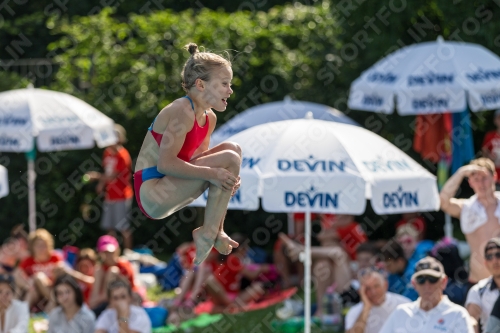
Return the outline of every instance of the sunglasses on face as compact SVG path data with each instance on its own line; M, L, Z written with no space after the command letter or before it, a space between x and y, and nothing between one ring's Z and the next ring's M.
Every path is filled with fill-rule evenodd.
M427 280L430 284L434 284L437 283L440 279L441 278L431 276L427 276L423 275L425 276L419 276L415 278L416 283L420 285L422 285L426 283Z
M500 252L496 252L494 253L489 253L485 255L485 258L488 262L489 261L493 260L494 256L496 259L500 259Z

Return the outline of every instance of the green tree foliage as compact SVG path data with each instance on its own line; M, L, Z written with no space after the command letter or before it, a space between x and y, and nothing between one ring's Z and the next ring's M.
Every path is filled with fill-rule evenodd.
M129 139L127 147L133 157L137 156L148 126L162 107L183 94L180 84L180 71L189 54L182 47L189 42L195 42L209 50L223 54L232 60L234 72L234 95L230 98L230 111L219 115L222 123L238 112L254 105L283 98L289 93L301 95L303 91L310 91L317 81L315 74L320 68L327 54L331 54L335 39L332 16L326 6L309 7L297 5L274 9L267 13L236 12L231 14L203 9L197 12L190 10L179 13L164 11L143 15L131 15L125 22L114 18L111 9L103 10L97 15L52 22L54 33L64 36L48 46L48 51L57 54L55 60L59 66L55 81L49 88L72 94L86 101L125 126ZM98 222L85 222L85 228L80 228L82 212L90 212L89 220L93 221L96 216L90 207L98 207L92 186L81 187L70 183L85 172L97 159L88 156L100 156L100 151L85 152L63 152L62 162L53 163L58 172L48 172L38 180L39 204L46 199L58 209L47 217L46 226L56 234L61 243L70 243L78 236L96 230ZM230 212L228 218L240 220L250 234L260 225L265 225L268 214L246 214L242 212ZM136 241L144 243L170 220L157 222L138 219L138 229L146 232L136 232ZM274 235L283 228L284 215L273 217ZM188 237L195 224L191 222L190 227L180 228L184 239ZM51 154L43 158L58 159L59 154ZM228 231L243 230L240 225ZM191 221L185 216L178 221Z
M16 14L11 20L4 11L0 36L6 43L24 34L31 44L20 57L53 57L58 64L54 81L49 88L70 93L84 100L126 127L129 137L128 148L133 158L137 156L148 126L156 115L166 104L183 95L180 85L180 71L189 54L181 48L189 42L195 42L208 50L227 55L233 63L235 92L229 101L228 111L218 114L219 125L241 111L257 104L283 99L287 94L296 99L312 101L333 106L343 111L369 129L384 136L418 160L418 156L411 149L414 117L387 116L365 112L346 110L347 93L351 82L382 57L406 45L436 39L440 34L446 39L478 43L500 54L500 9L496 1L390 0L371 2L365 0L296 2L292 5L274 6L280 1L217 2L178 2L166 0L162 3L166 9L150 4L149 9L141 11L142 3L127 1L108 3L112 7L102 10L102 1L70 2L66 10L49 2L30 2L25 8L15 7ZM75 180L88 169L97 168L101 150L95 150L37 155L40 172L37 182L37 199L41 222L57 236L59 244L78 239L79 244L91 245L99 231L98 224L99 205L92 185L82 186ZM0 217L4 227L27 219L27 198L23 190L25 162L21 154L1 154L0 162L8 159L11 179L11 195L3 199ZM135 237L140 244L152 240L167 223L178 225L178 234L170 233L168 237L176 237L166 248L171 250L179 241L187 239L194 225L191 210L186 210L183 219L159 221L139 220ZM285 216L229 211L227 219L235 222L225 226L230 231L244 231L250 235L261 226L274 234L283 227ZM476 148L485 130L492 126L490 113L480 113L473 116ZM375 224L378 218L369 211L362 219L372 237L389 235ZM429 232L437 237L442 230L439 224L432 223ZM17 86L14 78L9 80L4 89ZM0 51L1 58L10 57L5 46Z

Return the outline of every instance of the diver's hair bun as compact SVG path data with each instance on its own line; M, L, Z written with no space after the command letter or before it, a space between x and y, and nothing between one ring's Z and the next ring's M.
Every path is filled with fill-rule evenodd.
M185 49L188 50L191 55L195 55L194 54L199 52L198 45L194 43L190 43L186 45L185 44Z

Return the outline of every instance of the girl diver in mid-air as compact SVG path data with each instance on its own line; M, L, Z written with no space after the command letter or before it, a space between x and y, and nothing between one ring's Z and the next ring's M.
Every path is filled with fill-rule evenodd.
M146 216L153 219L159 219L169 216L192 202L208 188L208 196L204 218L204 225L193 231L193 238L196 245L196 255L194 263L198 265L206 258L213 247L222 254L228 254L239 244L230 238L223 230L223 223L230 198L240 186L241 149L237 144L226 142L209 149L210 136L214 129L217 119L213 109L220 112L225 111L228 99L232 93L231 82L233 75L230 62L217 54L199 51L197 44L191 43L186 46L191 55L185 64L182 73L182 85L187 95L174 101L161 110L149 128L140 151L135 168L134 179L135 194L139 207Z

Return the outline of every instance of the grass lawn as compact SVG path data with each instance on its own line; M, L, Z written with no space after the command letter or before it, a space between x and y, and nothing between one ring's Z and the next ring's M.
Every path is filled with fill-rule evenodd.
M192 328L188 330L178 330L178 332L201 333L255 333L278 332L273 329L272 322L277 320L276 314L276 309L282 306L282 304L278 304L276 305L265 309L233 315L223 314L223 318L221 320L206 327L200 328ZM172 292L163 293L158 289L152 289L148 291L148 298L153 301L157 301L163 297L171 297L173 296ZM336 333L332 330L326 330L319 327L313 327L311 332L316 333L322 332L331 333ZM30 325L30 333L34 333L32 322ZM304 293L300 293L299 296L302 297Z

